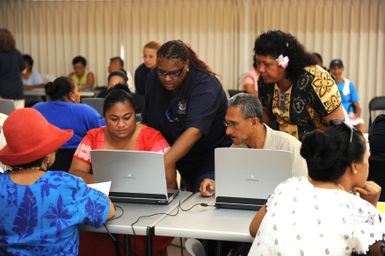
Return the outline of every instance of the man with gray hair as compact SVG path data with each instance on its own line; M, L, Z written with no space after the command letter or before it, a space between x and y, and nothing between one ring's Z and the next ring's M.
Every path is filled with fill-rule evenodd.
M288 151L292 153L293 164L292 171L293 176L307 176L307 166L305 161L300 154L301 142L295 137L284 132L272 130L271 128L264 124L262 114L263 108L258 98L250 94L245 93L241 93L234 96L229 99L228 106L225 118L225 122L227 127L226 132L227 135L231 136L233 143L232 147L245 148L283 150ZM201 182L200 191L203 196L210 196L214 194L215 190L215 181L210 179L205 179Z

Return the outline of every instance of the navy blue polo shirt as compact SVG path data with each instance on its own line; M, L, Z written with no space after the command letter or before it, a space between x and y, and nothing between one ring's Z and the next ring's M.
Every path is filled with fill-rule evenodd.
M218 147L227 147L231 145L231 138L226 135L225 131L224 118L227 108L227 98L222 86L218 80L213 76L201 71L190 68L190 70L185 79L178 89L176 93L166 91L161 84L158 76L154 70L152 70L146 84L145 97L146 103L144 118L144 122L161 132L171 146L185 130L193 127L197 128L201 131L202 136L195 144L192 149L175 165L185 180L194 182L197 177L209 172L214 173L214 149Z

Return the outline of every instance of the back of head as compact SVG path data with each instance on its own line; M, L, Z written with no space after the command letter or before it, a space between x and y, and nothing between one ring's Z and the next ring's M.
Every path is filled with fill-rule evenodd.
M115 104L119 102L123 102L121 103L127 102L135 111L135 103L134 98L126 84L118 84L111 88L107 91L103 106L103 115L105 116L106 112Z
M378 115L370 127L369 131L369 135L370 153L371 151L370 159L376 160L385 161L385 114Z
M263 33L256 38L254 46L254 52L256 55L269 56L273 57L275 59L282 55L289 58L288 66L286 69L287 77L293 82L297 81L298 78L303 71L303 68L309 65L315 64L310 55L294 36L288 33L283 32L279 30L270 31Z
M210 69L206 63L199 59L196 53L186 44L180 40L173 40L165 43L158 49L157 54L157 59L176 59L189 64L189 66L202 71L211 75L215 75Z
M313 52L311 55L312 59L314 63L320 66L323 66L323 60L322 56L318 53L317 52Z
M161 47L161 44L157 41L150 41L146 43L143 48L145 48L157 50Z
M72 61L72 65L78 64L79 63L83 65L84 66L88 65L87 64L87 63L86 59L82 56L77 56L75 57L74 57Z
M9 30L5 28L0 28L0 51L11 51L15 49L16 45L15 40L13 36Z
M48 97L49 95L50 100L64 100L65 96L66 96L71 92L74 90L74 86L75 86L73 82L70 78L66 77L59 77L52 82L48 82L45 86L45 93Z
M306 134L302 143L301 154L307 162L309 176L314 180L323 181L332 181L334 182L343 175L347 167L353 162L362 162L366 149L366 145L365 140L361 132L343 123L339 125L332 125L327 127L325 131L316 130ZM350 143L350 136L352 136L352 140Z
M240 110L244 117L245 118L249 118L256 117L259 119L260 123L263 123L262 109L262 105L258 98L250 94L246 93L240 93L231 97L228 102L228 107L240 107Z

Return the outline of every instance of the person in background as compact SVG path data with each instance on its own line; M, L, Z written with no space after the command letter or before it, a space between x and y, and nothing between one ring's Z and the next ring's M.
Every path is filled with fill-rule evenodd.
M97 97L100 98L105 98L106 95L110 88L111 88L118 84L122 84L127 86L128 89L128 87L127 83L128 79L127 76L124 70L115 70L117 71L112 71L108 76L108 82L107 86L102 88L98 94Z
M259 74L257 70L257 66L255 57L257 56L253 55L253 69L248 72L244 75L242 80L241 83L241 90L248 93L258 97L258 84Z
M16 48L16 44L15 40L13 36L9 30L5 28L0 28L0 98L15 100L14 101L15 108L24 108L24 100L23 85L20 73L25 69L25 64L21 54Z
M89 71L86 71L87 61L83 56L77 56L73 58L72 63L74 71L74 72L70 73L69 76L74 82L74 83L78 85L79 90L82 91L92 90L95 86L95 77L93 73Z
M124 62L122 58L118 56L110 58L110 62L108 68L108 73L110 74L115 71L123 71L125 74L127 79L125 83L129 86L128 87L132 93L135 93L135 88L134 81L130 72L124 69Z
M74 130L74 136L63 145L64 148L76 148L88 131L94 128L100 127L105 125L105 122L102 116L93 108L85 104L79 104L80 98L77 85L70 79L66 77L59 77L52 82L48 82L45 86L45 93L49 100L46 102L41 102L34 105L33 108L37 110L52 124L62 129L69 129Z
M281 254L290 255L350 255L354 252L363 254L369 250L375 255L383 255L380 251L380 245L376 242L382 240L385 230L384 222L376 206L382 188L372 181L367 181L369 152L364 137L361 132L339 120L333 120L331 126L327 127L325 131L315 130L305 135L302 145L301 154L306 160L308 167L309 177L294 177L278 185L274 192L269 198L266 205L260 209L250 224L250 234L256 237L248 254L253 255L277 255Z
M25 90L36 88L43 88L44 86L44 80L41 74L33 69L34 60L32 59L31 55L25 54L24 53L23 58L26 66L24 71L22 73L22 79L24 87L24 91Z
M293 164L292 169L293 176L307 176L307 168L305 160L301 157L300 152L301 143L294 137L284 132L279 131L275 131L263 123L262 112L262 106L258 98L252 95L244 93L240 93L229 99L225 121L227 125L226 133L232 138L233 142L232 147L241 148L268 149L289 151L292 155ZM201 184L200 191L203 196L212 196L215 192L215 181L212 179L204 179Z
M144 45L143 52L143 63L139 65L135 71L135 82L136 94L144 96L145 94L145 84L151 70L156 67L157 59L157 50L160 48L161 44L157 41L150 41Z
M125 85L117 85L108 92L104 102L103 110L106 121L106 126L90 130L83 139L75 152L73 160L69 172L82 178L87 183L94 183L92 172L91 150L100 149L132 150L162 152L165 153L170 149L169 145L160 132L143 124L137 124L135 118L135 106L133 97ZM83 236L91 239L85 238L85 245L81 244L80 255L112 255L112 249L102 243L109 239L107 235L87 234ZM154 255L167 255L167 248L173 239L166 237L155 237L153 240L153 249ZM131 248L136 255L145 255L145 237L141 236L135 236L131 238ZM175 169L166 169L166 176L167 184L169 188L176 188L175 177Z
M229 147L232 141L225 133L225 127L223 122L227 107L227 98L222 86L215 75L187 44L179 40L172 40L162 45L157 52L157 66L151 72L146 84L144 123L160 131L172 147L165 157L165 166L171 169L175 165L184 180L187 190L197 192L203 179L207 178L214 179L214 148L219 147Z
M343 77L344 65L341 59L335 59L330 62L329 71L335 78L342 100L342 104L344 108L347 113L350 123L354 125L358 129L362 132L366 132L366 128L363 119L359 116L361 116L361 108L359 102L359 97L354 85L350 80Z
M284 131L294 136L300 140L303 139L304 134L318 128L325 129L330 120L335 118L344 119L344 113L341 104L341 98L337 87L329 73L313 62L310 54L306 52L303 46L299 43L295 37L290 34L278 30L276 31L269 31L258 36L255 42L254 50L256 57L257 69L260 75L259 84L259 97L264 108L264 122L274 129Z
M57 255L64 255L74 256L78 255L79 236L78 225L83 224L89 224L97 228L101 226L110 218L114 216L115 210L114 206L107 196L101 192L87 186L82 179L61 171L51 171L50 166L55 162L55 151L63 144L72 137L72 130L62 130L52 125L37 111L31 108L24 108L13 111L5 122L3 129L7 144L0 152L0 161L11 168L0 175L0 255L40 255L44 256Z
M314 53L311 53L311 57L313 61L316 65L318 65L324 69L324 70L328 70L327 69L323 64L323 60L322 55L316 52L312 52Z

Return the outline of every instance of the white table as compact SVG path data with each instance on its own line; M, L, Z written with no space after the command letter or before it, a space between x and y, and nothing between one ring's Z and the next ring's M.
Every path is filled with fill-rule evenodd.
M141 204L115 203L115 205L120 206L124 211L123 215L120 218L107 222L107 227L111 233L129 235L133 235L134 233L132 229L131 224L135 222L140 216L144 216L151 215L157 213L164 213L166 214L161 214L150 217L143 217L133 226L135 231L135 235L149 236L151 238L153 234L148 232L153 232L153 229L156 224L168 214L178 207L179 203L184 202L193 193L185 191L180 191L178 195L170 204L166 205L145 204ZM97 228L87 225L81 225L80 229L84 231L96 232L103 233L107 232L104 226ZM152 239L148 239L147 247L147 251L150 256L151 254L151 240ZM121 214L121 209L117 208L115 215L118 216Z
M24 92L24 96L45 96L45 92L44 88L34 88L36 89L29 90L25 90ZM81 97L93 97L95 94L95 92L93 91L80 91L79 93Z
M245 210L221 209L217 209L211 206L205 207L199 205L186 212L180 211L178 215L173 217L168 216L160 220L155 226L155 235L161 236L182 237L190 237L203 239L241 242L252 242L253 240L249 233L249 225L256 213L255 211ZM215 205L215 197L205 198L200 196L199 193L196 193L182 204L182 209L187 209L197 203L206 203L210 205Z

